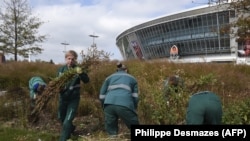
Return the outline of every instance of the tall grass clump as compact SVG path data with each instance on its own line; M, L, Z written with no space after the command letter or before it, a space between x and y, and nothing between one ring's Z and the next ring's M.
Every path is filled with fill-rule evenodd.
M47 83L49 80L49 78L57 76L56 75L56 71L58 67L58 65L56 65L48 63L38 62L7 62L9 63L1 64L0 67L1 72L0 75L0 90L3 89L10 89L18 87L25 87L25 89L28 85L28 82L31 77L35 76L39 76L42 77Z

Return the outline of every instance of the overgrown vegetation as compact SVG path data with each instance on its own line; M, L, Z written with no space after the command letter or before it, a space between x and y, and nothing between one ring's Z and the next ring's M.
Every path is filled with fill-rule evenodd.
M127 65L130 73L137 78L139 86L139 92L140 101L138 109L138 113L141 124L185 124L185 117L188 98L193 93L203 90L210 90L216 93L221 97L223 104L223 124L250 124L250 89L249 85L250 67L245 65L204 63L192 64L181 64L170 63L166 61L144 62L136 60L122 62ZM20 128L27 131L27 129L32 128L41 132L47 132L52 130L51 126L43 123L38 129L38 125L30 125L27 119L27 114L30 112L28 108L29 106L28 81L31 76L37 75L42 76L48 83L50 77L54 77L59 66L47 63L8 62L0 65L0 90L7 90L7 95L1 96L0 103L0 116L1 122L6 123L13 121L8 127L13 127ZM105 138L103 112L99 100L99 90L105 78L116 70L116 61L104 61L94 65L89 68L90 83L86 84L82 84L82 95L77 117L90 117L77 123L80 128L85 131L83 134L94 140L93 137ZM163 94L163 83L164 79L173 74L178 74L184 79L185 86L182 90L167 97ZM45 114L49 114L40 118L46 122L57 123L57 95L54 95L44 110ZM57 138L54 136L59 134L60 126L51 132L56 132L51 138ZM126 127L121 122L121 132L126 131ZM33 134L36 137L41 135ZM32 136L28 139L32 140ZM0 129L5 131L5 129Z

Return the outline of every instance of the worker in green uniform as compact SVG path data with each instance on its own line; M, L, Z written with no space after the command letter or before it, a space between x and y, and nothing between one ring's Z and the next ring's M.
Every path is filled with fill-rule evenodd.
M31 103L30 106L30 110L32 110L35 106L35 101L38 95L41 95L44 90L46 86L46 84L44 80L39 76L34 76L30 78L29 81L29 87L30 99Z
M118 62L117 67L117 71L106 78L100 90L100 93L99 98L101 102L102 106L104 110L105 120L105 128L107 132L110 136L114 137L118 135L118 119L120 118L126 125L130 130L131 125L135 125L139 124L138 116L136 111L139 99L138 96L138 86L136 78L131 75L127 73L128 70L126 66Z
M222 122L222 104L219 96L216 94L210 91L203 91L193 94L190 98L188 104L186 116L186 124L191 125L204 125L202 124L212 125L221 124Z
M60 141L65 141L70 138L71 134L72 133L73 133L76 127L77 126L74 126L72 122L75 117L79 105L80 99L80 86L81 80L84 84L89 82L89 78L87 74L88 73L83 72L75 75L73 79L66 83L65 86L60 92L59 100L58 117L61 122L63 127L62 128L61 132ZM65 72L72 68L76 68L77 67L77 63L76 61L78 56L76 52L72 50L69 50L69 51L65 53L65 58L66 64L58 69L58 76L62 75Z
M184 82L182 78L178 75L172 75L168 77L167 78L164 82L163 91L164 95L167 97L171 94L180 92L180 90L184 88Z

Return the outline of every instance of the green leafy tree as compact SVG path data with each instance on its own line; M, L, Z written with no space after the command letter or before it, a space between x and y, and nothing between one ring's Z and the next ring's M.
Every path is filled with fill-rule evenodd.
M239 18L236 21L233 25L234 26L238 28L237 32L233 34L237 37L237 42L245 42L246 40L250 40L250 0L231 0L230 7L231 9L235 10Z
M38 54L42 53L43 49L37 44L43 42L47 39L45 35L38 35L38 28L45 22L41 22L39 18L32 16L31 9L28 4L26 0L4 0L1 8L2 8L0 12L0 50L4 52L6 54L10 54L14 55L14 60L17 61L17 57L20 56L27 58L29 54L29 53L34 54Z

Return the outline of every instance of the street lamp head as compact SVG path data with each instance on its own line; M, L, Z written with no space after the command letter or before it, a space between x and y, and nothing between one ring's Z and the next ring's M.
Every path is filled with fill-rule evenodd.
M96 38L100 36L94 35L88 35L91 37Z
M70 44L65 42L64 42L60 44L64 45L64 49L63 53L66 53L66 46Z
M63 45L70 45L67 43L60 43Z

